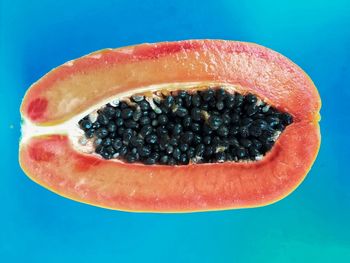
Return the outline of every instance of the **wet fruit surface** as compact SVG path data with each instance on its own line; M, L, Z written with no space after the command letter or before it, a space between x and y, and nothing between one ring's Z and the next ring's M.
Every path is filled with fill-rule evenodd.
M239 208L260 206L276 202L290 193L302 182L315 159L320 145L319 120L320 99L317 91L309 77L296 65L278 53L255 44L227 41L205 40L194 40L169 43L148 44L96 52L65 64L50 72L31 87L24 98L21 108L21 114L24 119L23 136L20 145L20 164L31 179L56 193L75 200L107 208L134 211L181 212ZM160 95L156 93L165 89L172 91L167 94ZM193 87L204 86L209 88L195 91ZM223 87L234 87L233 92ZM112 98L120 99L111 103Z
M129 99L106 105L97 111L97 118L95 122L91 121L89 115L79 121L80 128L84 130L87 138L94 136L95 151L105 159L117 158L127 162L140 162L146 164L181 165L192 163L209 163L261 159L272 147L280 133L294 120L290 114L281 112L260 100L253 94L242 95L237 93L231 93L222 88L206 88L199 91L176 91L167 96L153 95L156 97L133 96ZM99 127L96 131L94 127Z

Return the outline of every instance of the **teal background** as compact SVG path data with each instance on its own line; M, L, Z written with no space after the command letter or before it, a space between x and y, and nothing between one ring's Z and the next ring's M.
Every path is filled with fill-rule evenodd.
M0 57L1 159L0 191L1 199L0 222L0 262L229 262L350 262L350 174L348 170L350 117L348 106L350 98L350 29L350 5L348 1L229 1L90 1L38 1L0 0ZM280 52L302 67L312 78L319 90L323 101L321 128L323 139L319 155L307 178L295 192L278 203L263 208L253 209L185 214L140 214L106 210L74 202L54 194L35 184L26 177L18 165L18 143L20 135L20 120L19 109L22 98L28 86L49 70L67 61L104 47L116 47L145 42L187 39L189 38L215 38L256 42Z

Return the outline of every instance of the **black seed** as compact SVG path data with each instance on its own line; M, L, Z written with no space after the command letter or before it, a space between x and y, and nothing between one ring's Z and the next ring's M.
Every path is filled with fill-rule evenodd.
M196 146L195 151L195 156L202 157L204 154L206 147L205 148L204 144L200 144Z
M249 134L255 137L257 137L261 136L262 132L262 130L260 126L254 124L250 126L249 129Z
M199 107L201 104L201 97L197 94L196 94L192 96L192 105L195 107Z
M242 126L249 125L253 122L253 119L251 118L244 118L241 120L241 124L244 125Z
M204 156L209 157L213 155L215 151L214 147L210 145L208 147L207 145L204 152Z
M92 128L90 129L85 132L85 136L88 138L92 138L94 134L95 130L95 129Z
M121 113L121 117L124 119L128 119L132 117L133 115L133 110L130 108L127 108L123 109Z
M181 150L179 148L175 148L173 151L173 155L172 153L173 158L175 158L175 160L180 160L181 154Z
M108 137L113 139L114 138L117 136L116 132L110 132L108 136Z
M112 119L115 115L116 108L115 110L115 108L111 106L108 106L103 109L103 113L110 119Z
M184 143L190 143L193 139L194 135L193 132L189 131L186 131L181 137L181 141Z
M173 137L169 140L169 144L174 145L172 146L177 146L179 143L177 138Z
M244 97L240 94L236 93L234 98L235 106L238 107L242 105L243 103Z
M134 163L136 160L136 156L134 154L128 153L125 158L126 158L126 161L130 163Z
M293 121L293 117L288 113L284 113L281 115L281 119L284 125L288 125L292 123Z
M265 120L261 119L257 119L252 123L261 129L262 130L264 130L268 128L268 124Z
M102 145L98 145L95 149L95 152L99 154L100 154L104 151L104 147Z
M115 117L117 118L121 117L121 110L117 108L116 110L115 108Z
M279 124L280 121L279 118L272 115L270 115L266 117L266 120L268 124L272 127L273 127L278 124Z
M218 88L215 93L216 98L219 100L224 100L226 96L226 94L227 94L225 90L221 88Z
M189 146L188 144L184 143L185 144L181 144L179 147L179 148L182 152L186 152L188 150Z
M202 141L202 137L200 135L196 134L195 133L192 141L193 146L194 145L197 145L201 143Z
M235 99L233 95L229 94L228 93L225 99L225 105L228 109L232 109L233 108L235 103Z
M154 144L156 143L158 139L157 135L153 134L149 134L151 135L148 135L145 137L145 141L150 144Z
M80 127L84 130L86 130L84 131L88 130L92 128L92 122L88 119L83 119L80 123Z
M229 114L227 113L226 113L222 115L223 124L226 125L230 124L231 120L231 118Z
M126 146L122 146L117 152L118 152L120 156L125 156L127 152L127 147Z
M152 119L156 119L157 118L157 114L153 111L152 110L149 114L149 117Z
M158 119L158 123L161 125L163 125L167 124L168 120L168 117L164 114L160 114L162 115L159 115L157 119Z
M192 99L191 95L187 94L184 98L184 104L188 109L190 107L192 103Z
M115 122L118 127L123 126L124 122L125 121L121 118L117 118Z
M226 154L223 152L219 152L215 154L215 157L218 162L222 162L226 161Z
M246 148L249 148L252 144L252 142L248 139L243 138L239 140L240 145Z
M188 156L186 154L182 154L179 161L180 161L181 164L188 164L189 162Z
M227 142L228 142L228 145L238 147L239 145L239 143L237 139L233 137L231 138L229 138Z
M221 118L220 117L215 115L211 115L208 120L208 123L210 127L214 130L218 129L223 122Z
M104 159L111 159L112 157L112 156L108 151L104 150L100 153L101 155Z
M175 101L173 97L172 96L168 96L164 99L163 103L164 107L168 108L168 109L172 107Z
M272 147L274 143L273 141L266 141L264 145L263 144L264 149L266 152L270 150Z
M150 156L152 158L156 160L156 161L159 160L160 156L160 154L156 152L152 152Z
M207 111L209 109L209 105L207 104L201 104L200 109L204 111Z
M167 164L169 159L169 156L167 155L162 155L160 158L160 163L163 164Z
M102 145L105 146L109 146L113 143L112 142L111 138L107 138L109 137L106 138L102 140Z
M193 108L191 111L191 115L192 119L196 121L200 121L201 119L201 110L198 108Z
M142 112L138 110L136 110L135 112L134 110L133 116L134 117L132 117L134 121L139 121L142 116Z
M195 153L195 148L193 147L189 147L188 151L187 149L187 154L188 158L190 158L194 157Z
M172 132L174 136L175 135L182 133L183 129L181 124L178 123L176 124L175 125Z
M239 133L239 129L240 131L239 126L234 125L230 127L229 132L230 135L238 135Z
M152 165L156 163L156 160L154 158L148 157L145 161L144 163L148 165Z
M142 146L138 148L138 152L141 157L146 157L150 155L151 153L151 147L149 146Z
M236 150L236 154L239 159L244 159L242 158L246 157L247 153L245 148L239 147L241 148L237 148Z
M234 123L238 123L240 119L240 115L237 113L233 113L235 114L232 114L231 118L231 122Z
M101 127L101 124L97 121L95 121L92 126L93 129L97 129Z
M99 128L95 133L96 137L101 138L103 138L107 136L108 135L108 131L107 129L102 127L103 128Z
M145 137L153 132L153 127L150 125L146 125L142 127L139 134L143 137Z
M97 138L94 142L94 143L96 146L101 145L102 145L102 141L104 141L100 138Z
M143 126L151 123L151 119L150 118L146 116L142 116L139 121L139 123Z
M214 91L211 89L209 89L205 91L201 91L201 95L204 101L208 101L207 102L211 100L214 96Z
M229 130L227 126L222 125L216 130L218 131L216 131L219 136L225 137L229 134Z
M158 121L154 119L151 121L151 125L154 127L156 127L158 125Z
M115 152L115 148L114 150L113 146L109 146L105 148L105 151L109 153L111 155L113 155Z
M120 127L120 129L119 127L117 131L118 135L122 136L125 130L125 128L124 127Z
M169 156L168 165L175 165L176 164L176 160L174 158L170 157Z
M119 107L122 109L124 109L130 106L125 102L123 101L119 103Z
M209 135L213 133L213 130L206 124L204 124L202 130L204 135Z
M181 97L179 98L184 98L188 95L186 91L182 90L178 92L177 96Z
M169 154L173 153L174 147L172 145L168 145L166 149L166 153Z
M285 128L285 127L282 123L278 123L280 124L277 124L274 128L279 131L283 131Z
M122 147L122 143L121 139L117 138L118 139L115 139L113 143L112 144L112 145L114 148L116 150L120 149Z
M252 94L248 94L247 96L246 94L245 101L250 104L255 104L257 102L257 98L256 96Z
M116 124L112 122L109 122L107 126L108 131L111 133L116 131L117 129Z
M205 145L209 145L211 142L211 136L206 136L203 138L203 142Z
M224 102L223 101L220 101L216 102L216 107L218 110L222 110L224 107Z
M201 125L198 123L193 122L191 125L191 130L196 133L199 132L200 132L201 128Z
M149 104L146 100L141 100L143 101L138 102L138 104L140 107L142 111L146 111L150 109L151 108Z
M216 102L215 98L212 98L208 103L209 107L214 110L216 110Z
M250 105L246 108L246 110L245 111L247 116L251 116L258 112L259 108L260 107L258 107L254 104Z
M177 108L176 112L175 112L178 117L183 117L187 115L188 114L188 110L186 108L180 107L178 108Z
M249 154L254 160L256 156L260 155L260 153L258 149L254 147L250 147L249 150Z
M157 128L157 133L159 136L164 135L165 135L169 132L168 131L165 126L161 126Z
M253 139L251 140L253 145L255 148L260 149L262 147L262 143L258 140L257 139Z
M143 146L144 142L142 138L136 136L132 136L134 137L131 137L130 141L132 145L136 147L140 147Z
M245 138L249 136L249 130L248 126L243 126L239 128L239 133L241 137Z
M129 121L128 119L125 123L125 126L126 128L130 128L135 129L139 127L139 124L135 121L131 119Z
M186 128L190 128L192 123L192 120L190 116L185 116L183 119L182 124L183 122L183 127Z
M100 114L99 116L98 114L97 121L102 125L107 125L109 121L108 117L106 115L102 114Z

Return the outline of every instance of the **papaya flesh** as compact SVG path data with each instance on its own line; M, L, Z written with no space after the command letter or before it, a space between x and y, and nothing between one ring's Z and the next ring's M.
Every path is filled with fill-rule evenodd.
M159 212L185 212L255 207L269 204L278 201L290 193L302 182L315 159L320 145L319 114L321 104L319 95L311 80L299 67L283 56L271 50L255 44L230 41L208 40L193 40L187 41L140 45L116 49L102 50L66 63L50 72L31 86L24 97L21 109L24 124L19 156L22 168L32 180L56 193L71 199L93 205L117 210ZM256 94L268 104L293 116L293 123L283 131L273 147L261 160L250 162L233 162L198 164L193 164L178 166L145 165L138 163L131 164L120 161L105 160L97 156L81 152L75 146L71 140L69 123L75 123L94 105L101 105L110 98L147 90L182 85L190 90L194 86L208 83L232 85L237 92L244 94L251 93Z

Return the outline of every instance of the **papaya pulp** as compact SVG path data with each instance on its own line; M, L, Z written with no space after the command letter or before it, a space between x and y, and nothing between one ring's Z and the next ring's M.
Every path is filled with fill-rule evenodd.
M21 167L32 180L54 192L71 199L93 205L117 210L159 212L186 212L256 207L276 202L289 194L302 182L315 159L320 145L319 114L321 103L317 90L311 80L299 67L283 56L269 49L255 44L230 41L208 40L191 40L186 41L139 45L115 49L105 49L66 63L51 71L31 86L24 97L21 109L23 121L19 155ZM127 102L133 95L152 96L162 94L178 95L178 90L193 94L204 87L208 89L219 87L227 91L228 96L249 98L255 103L251 94L262 104L272 108L276 114L290 116L293 121L282 127L278 137L271 148L259 158L247 159L237 159L236 152L224 154L224 161L215 158L203 163L189 160L182 165L167 163L162 166L160 157L153 159L155 163L129 162L122 158L105 159L91 151L91 140L89 149L81 144L82 132L78 124L93 112L100 112L107 103L115 100ZM242 145L242 133L236 136L226 132L223 136L228 140L237 137ZM241 117L249 114L242 111L235 112ZM175 123L182 121L179 115L173 118ZM221 114L219 107L210 114ZM148 148L162 151L159 145ZM204 127L208 121L207 117L199 127ZM266 112L258 103L254 106ZM218 132L214 126L212 135Z

